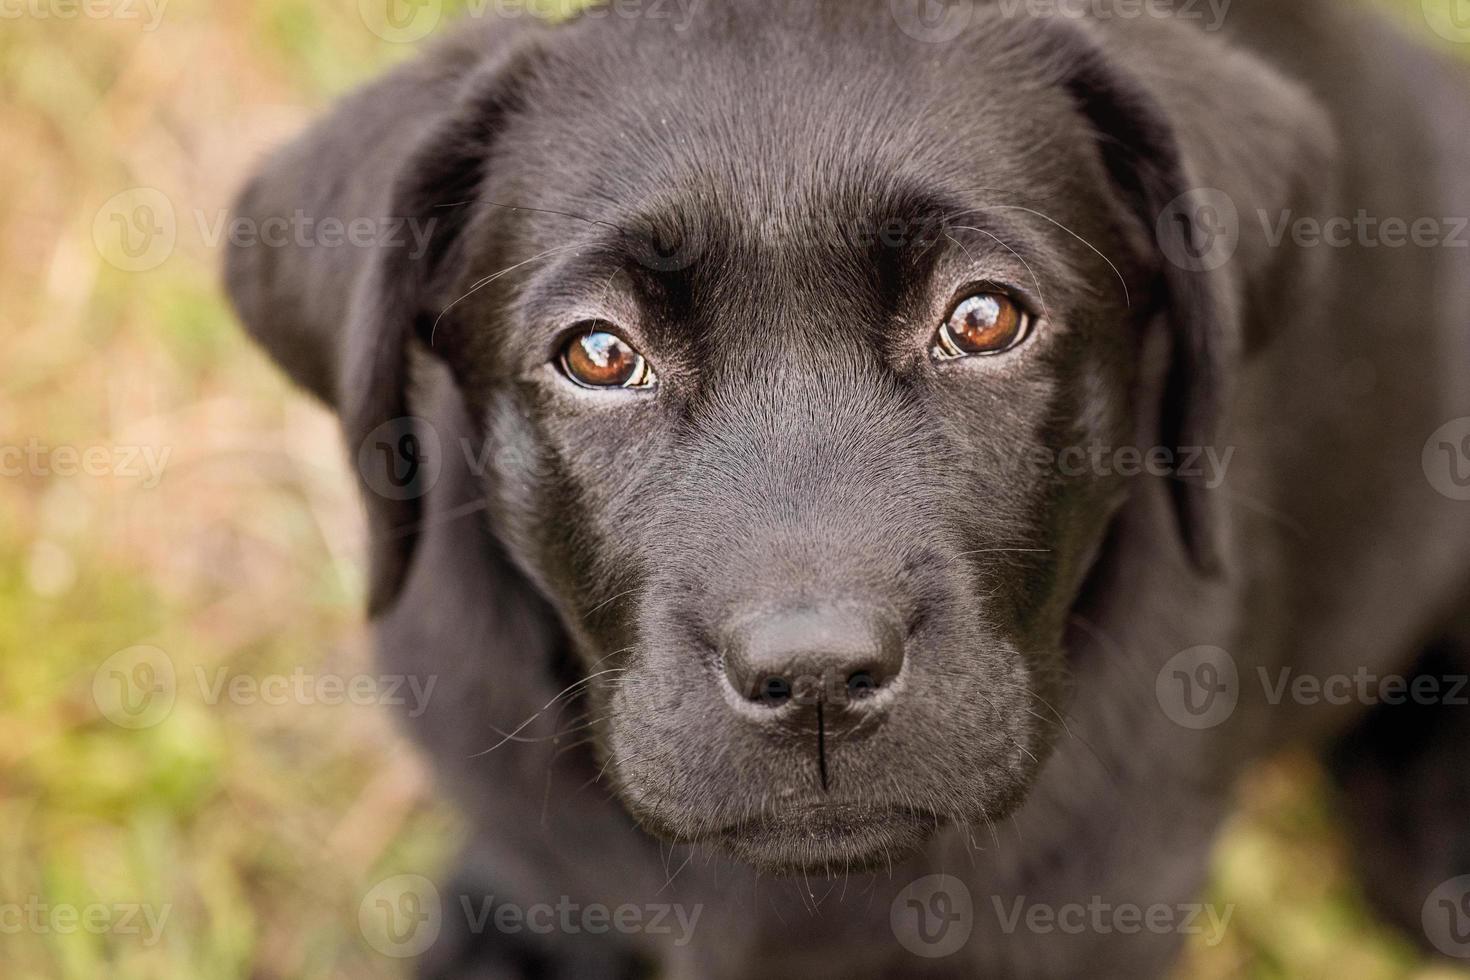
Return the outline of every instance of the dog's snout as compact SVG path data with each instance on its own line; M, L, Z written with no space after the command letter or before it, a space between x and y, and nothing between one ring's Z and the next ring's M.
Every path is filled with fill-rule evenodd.
M904 656L902 637L891 619L882 614L847 606L803 607L741 618L739 626L728 633L723 652L725 676L736 693L750 702L773 708L792 703L842 705L867 700L899 676Z

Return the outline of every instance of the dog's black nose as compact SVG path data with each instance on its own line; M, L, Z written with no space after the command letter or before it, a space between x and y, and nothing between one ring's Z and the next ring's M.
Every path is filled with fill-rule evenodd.
M903 640L895 624L886 616L846 605L814 608L808 607L745 617L730 633L723 653L725 673L733 689L748 701L774 708L793 702L837 706L864 701L898 676L903 662Z

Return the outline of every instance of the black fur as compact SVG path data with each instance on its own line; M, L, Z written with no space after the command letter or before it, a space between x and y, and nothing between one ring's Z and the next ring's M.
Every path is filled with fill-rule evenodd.
M897 28L894 2L710 0L687 25L649 15L471 24L360 93L269 163L240 200L240 215L372 216L434 224L428 248L236 250L227 280L244 322L294 378L338 410L367 499L372 609L386 665L440 679L430 710L409 721L476 830L463 879L493 882L517 901L675 902L708 906L688 946L650 934L608 937L601 961L695 975L1149 975L1167 968L1179 935L1005 931L992 904L1191 901L1235 775L1251 758L1294 740L1322 741L1355 723L1351 708L1268 705L1250 685L1255 669L1400 670L1464 602L1470 511L1432 492L1418 467L1420 445L1441 422L1470 412L1465 316L1470 266L1463 254L1274 246L1257 215L1454 215L1470 210L1470 116L1463 79L1356 53L1394 49L1375 21L1310 2L1311 16L1238 0L1225 40L1181 19L1022 18L982 4L954 40L926 43ZM835 604L887 616L905 636L904 672L872 702L828 705L827 721L774 728L724 685L720 654L743 624L801 605ZM1004 283L1040 320L1026 344L1003 357L936 364L926 349L952 298L975 283ZM932 871L960 876L975 895L975 935L959 954L928 961L891 939L889 905L907 882ZM1176 726L1155 696L1155 677L1173 654L1204 643L1229 649L1245 681L1230 720L1202 732ZM562 378L555 357L576 323L611 320L657 367L654 392L588 392ZM1233 451L1223 484L1183 470L1155 479L1058 471L1053 453L1088 446ZM479 939L441 948L429 971L575 972L587 944L499 945ZM1179 261L1207 230L1163 220L1182 196L1223 193L1241 215L1235 257L1210 268ZM370 462L412 432L434 478L387 495ZM1377 391L1354 399L1338 386L1367 363ZM753 869L802 876L757 884Z

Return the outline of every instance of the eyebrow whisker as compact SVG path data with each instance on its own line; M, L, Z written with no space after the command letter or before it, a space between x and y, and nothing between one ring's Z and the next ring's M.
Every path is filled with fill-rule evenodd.
M591 224L601 225L617 231L620 235L626 233L624 229L613 223L601 219L591 218L571 212L547 208L541 208L522 205L510 205L490 200L484 200L483 203L495 207L513 211L524 211L568 217Z
M439 324L450 309L480 289L512 271L538 260L560 252L583 247L580 242L566 245L555 246L483 278L475 283L463 294L452 301L442 309L436 318L430 332L430 347L434 345L434 338Z
M1125 305L1131 308L1131 299L1126 281L1117 267L1108 257L1088 240L1061 222L1040 211L1020 205L989 205L967 209L956 213L951 217L956 217L962 214L994 210L1017 210L1032 214L1045 220L1059 228L1078 240L1105 262L1114 273L1123 289Z
M990 238L1013 255L1026 269L1036 287L1039 300L1045 317L1050 320L1050 316L1042 285L1029 263L1009 245L1004 241L992 233L977 227L956 225L956 229L971 231L985 235Z

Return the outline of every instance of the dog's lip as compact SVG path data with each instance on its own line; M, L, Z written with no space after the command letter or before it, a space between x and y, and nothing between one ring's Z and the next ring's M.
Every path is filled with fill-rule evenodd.
M715 835L721 845L737 856L769 872L778 874L851 872L877 868L895 856L919 845L937 831L944 821L939 815L907 806L837 802L791 805L768 811L734 823Z
M904 805L842 801L814 801L777 806L758 814L751 814L726 825L717 832L716 836L727 837L766 833L793 833L814 838L839 838L877 827L899 825L936 825L944 819L936 813Z

